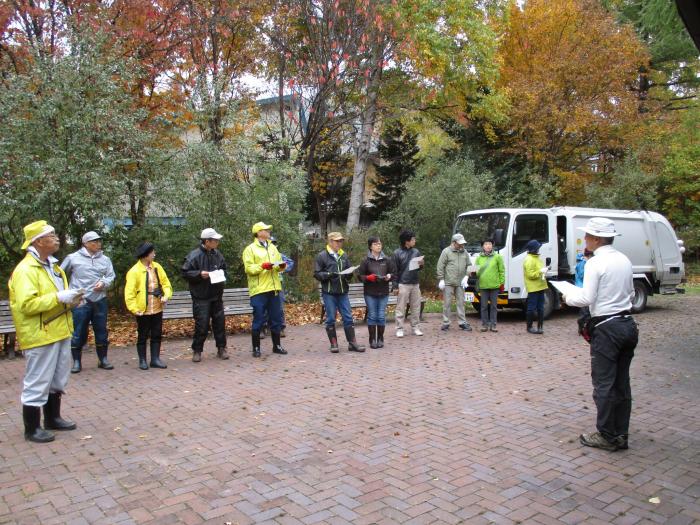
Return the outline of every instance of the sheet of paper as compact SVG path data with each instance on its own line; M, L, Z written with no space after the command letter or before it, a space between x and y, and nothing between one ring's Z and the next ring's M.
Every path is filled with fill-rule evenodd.
M416 270L420 267L420 263L424 261L424 256L419 256L421 257L416 257L412 259L409 263L409 271Z
M346 275L351 274L356 270L359 268L359 264L358 266L352 266L338 273L341 275Z
M287 264L283 261L277 261L272 263L273 265L273 267L277 267Z
M226 281L225 275L223 269L213 271L209 272L209 277L211 284L221 283Z
M574 294L578 289L577 287L569 282L565 281L549 281L561 294L565 295L570 294L573 290Z

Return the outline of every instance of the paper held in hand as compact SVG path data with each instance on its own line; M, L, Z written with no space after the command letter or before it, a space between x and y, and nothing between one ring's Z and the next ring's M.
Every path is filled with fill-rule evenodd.
M553 285L563 296L570 295L573 291L575 293L580 289L571 283L566 281L552 281L554 280L548 282Z
M351 274L360 267L359 266L360 265L355 266L352 266L338 273L341 275L346 275Z
M223 269L213 271L209 272L209 276L210 282L211 284L215 284L223 282L227 281L226 280L225 274Z
M424 256L420 256L414 258L410 260L409 265L409 271L416 270L420 267L420 263L422 263L424 259Z

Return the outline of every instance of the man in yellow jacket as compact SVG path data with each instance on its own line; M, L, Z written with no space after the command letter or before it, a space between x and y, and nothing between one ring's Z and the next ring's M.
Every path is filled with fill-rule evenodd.
M77 424L60 417L61 397L65 390L70 373L71 363L71 339L73 328L71 308L80 302L85 291L78 289L69 289L66 276L53 255L59 248L59 241L52 226L45 221L37 221L24 227L25 241L21 248L28 251L25 258L15 267L9 281L10 306L20 348L26 356L26 366L21 397L26 440L41 443L53 441L55 437L50 430L74 430ZM44 406L44 421L46 430L41 427L41 410Z
M281 346L280 334L282 327L282 307L280 292L282 288L280 276L286 266L277 248L270 240L270 231L272 227L262 222L258 222L251 228L255 240L244 249L242 257L247 278L251 306L253 310L252 335L252 349L253 357L260 357L260 332L266 321L266 310L269 314L270 330L273 343L273 353L280 354L288 354Z

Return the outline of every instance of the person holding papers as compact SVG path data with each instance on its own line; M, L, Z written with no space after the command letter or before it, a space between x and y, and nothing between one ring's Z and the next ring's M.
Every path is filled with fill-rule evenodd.
M193 315L195 322L195 331L192 344L193 362L200 362L204 343L208 335L210 319L217 348L217 357L223 360L230 359L226 349L227 344L225 328L225 319L223 301L223 293L225 282L226 263L224 257L218 249L222 235L212 228L207 228L201 231L200 238L201 242L200 246L189 253L185 259L181 268L181 275L188 283L193 305Z
M371 236L368 240L368 252L367 256L360 265L358 272L360 280L364 283L364 297L367 308L367 323L370 341L370 349L383 348L384 344L385 319L390 289L390 282L395 269L393 259L385 256L382 250L382 243L379 237Z
M543 334L544 308L544 292L549 287L545 277L547 269L539 256L539 252L541 245L539 241L532 239L525 246L527 254L523 264L524 277L526 289L528 293L527 300L527 309L526 313L527 323L527 332L533 334ZM533 328L533 323L536 315L537 317L537 329Z
M327 237L328 243L325 249L316 256L314 267L314 276L321 284L322 298L326 314L326 332L330 342L330 351L337 354L339 350L335 326L336 314L339 310L343 321L344 330L348 345L348 351L365 352L365 347L357 343L355 334L353 318L348 294L350 281L352 277L352 272L358 267L351 267L347 256L342 248L344 238L340 232L330 232Z
M67 277L52 255L58 251L60 244L54 228L42 219L24 227L25 240L21 248L27 252L22 261L15 267L9 281L9 291L10 307L19 345L26 358L26 365L21 396L25 439L32 442L43 443L52 441L56 438L50 430L68 431L76 429L76 424L61 417L61 398L65 391L70 374L71 360L70 344L73 328L71 308L80 304L85 289L69 289ZM45 429L41 427L41 409L43 405Z
M166 369L167 365L160 360L163 308L172 295L172 286L164 270L154 259L156 254L154 245L149 242L143 242L136 250L135 254L138 261L127 273L124 293L125 303L128 310L136 316L137 326L137 352L139 360L139 368L146 371L149 367L146 358L146 343L150 336L150 368Z
M396 268L396 272L394 276L394 282L398 284L398 295L395 318L396 322L396 335L399 339L404 336L404 321L406 306L410 304L410 322L414 336L423 336L420 326L421 295L418 272L424 266L424 260L418 249L415 248L416 240L414 232L407 230L402 230L399 236L400 247L394 252L393 257Z
M455 298L457 314L460 329L467 331L473 330L467 321L465 311L464 289L462 284L467 275L471 260L469 253L465 249L466 240L461 233L457 233L452 236L452 241L450 245L443 249L437 263L437 276L439 289L443 291L443 314L441 330L445 331L449 330L452 298Z
M244 249L242 256L245 271L247 276L251 307L253 308L252 334L252 355L256 358L261 357L260 342L261 331L269 315L270 332L273 343L273 353L284 355L288 353L281 345L282 317L282 306L281 295L282 285L280 273L285 271L286 265L277 248L270 240L272 226L268 225L263 222L258 222L252 226L253 242Z

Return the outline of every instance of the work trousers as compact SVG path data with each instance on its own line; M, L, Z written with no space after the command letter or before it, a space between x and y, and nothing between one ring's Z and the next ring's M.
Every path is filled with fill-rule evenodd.
M269 318L269 328L272 333L279 333L282 329L282 302L279 292L271 291L250 296L250 304L253 309L253 313L252 332L260 332Z
M483 326L496 326L497 322L497 302L499 291L499 288L494 289L479 289L480 299L480 306L481 322Z
M137 324L137 344L145 346L149 336L152 344L160 344L162 337L162 325L163 313L161 312L157 314L137 316L136 318Z
M193 315L195 322L195 331L192 344L192 350L196 353L201 353L208 334L211 320L211 327L215 340L217 348L225 348L226 344L225 319L223 303L222 299L208 300L199 300L193 299Z
M636 323L630 315L605 321L592 328L590 349L591 361L591 374L593 386L593 397L597 410L597 430L607 439L611 441L620 436L626 436L629 432L629 423L631 411L632 398L629 371L634 354L634 350L638 342L638 331Z
M386 309L388 302L389 295L373 295L365 294L364 297L367 308L367 326L385 326L386 322Z
M528 292L527 299L527 313L536 312L543 318L544 314L545 290L539 290L541 291Z
M410 312L409 319L411 327L418 327L420 320L421 294L419 284L399 284L399 288L397 302L395 320L396 318L396 329L403 329L406 307L408 304L410 307Z
M458 321L460 325L466 324L464 290L460 285L454 286L446 284L443 291L443 315L442 322L444 326L448 326L450 322L451 306L453 297L455 298ZM411 310L413 310L413 305L411 305Z
M26 359L25 374L23 380L23 387L21 398L22 405L37 406L42 406L46 404L50 393L64 393L70 375L71 363L71 339L67 338L47 345L29 349L23 352Z

